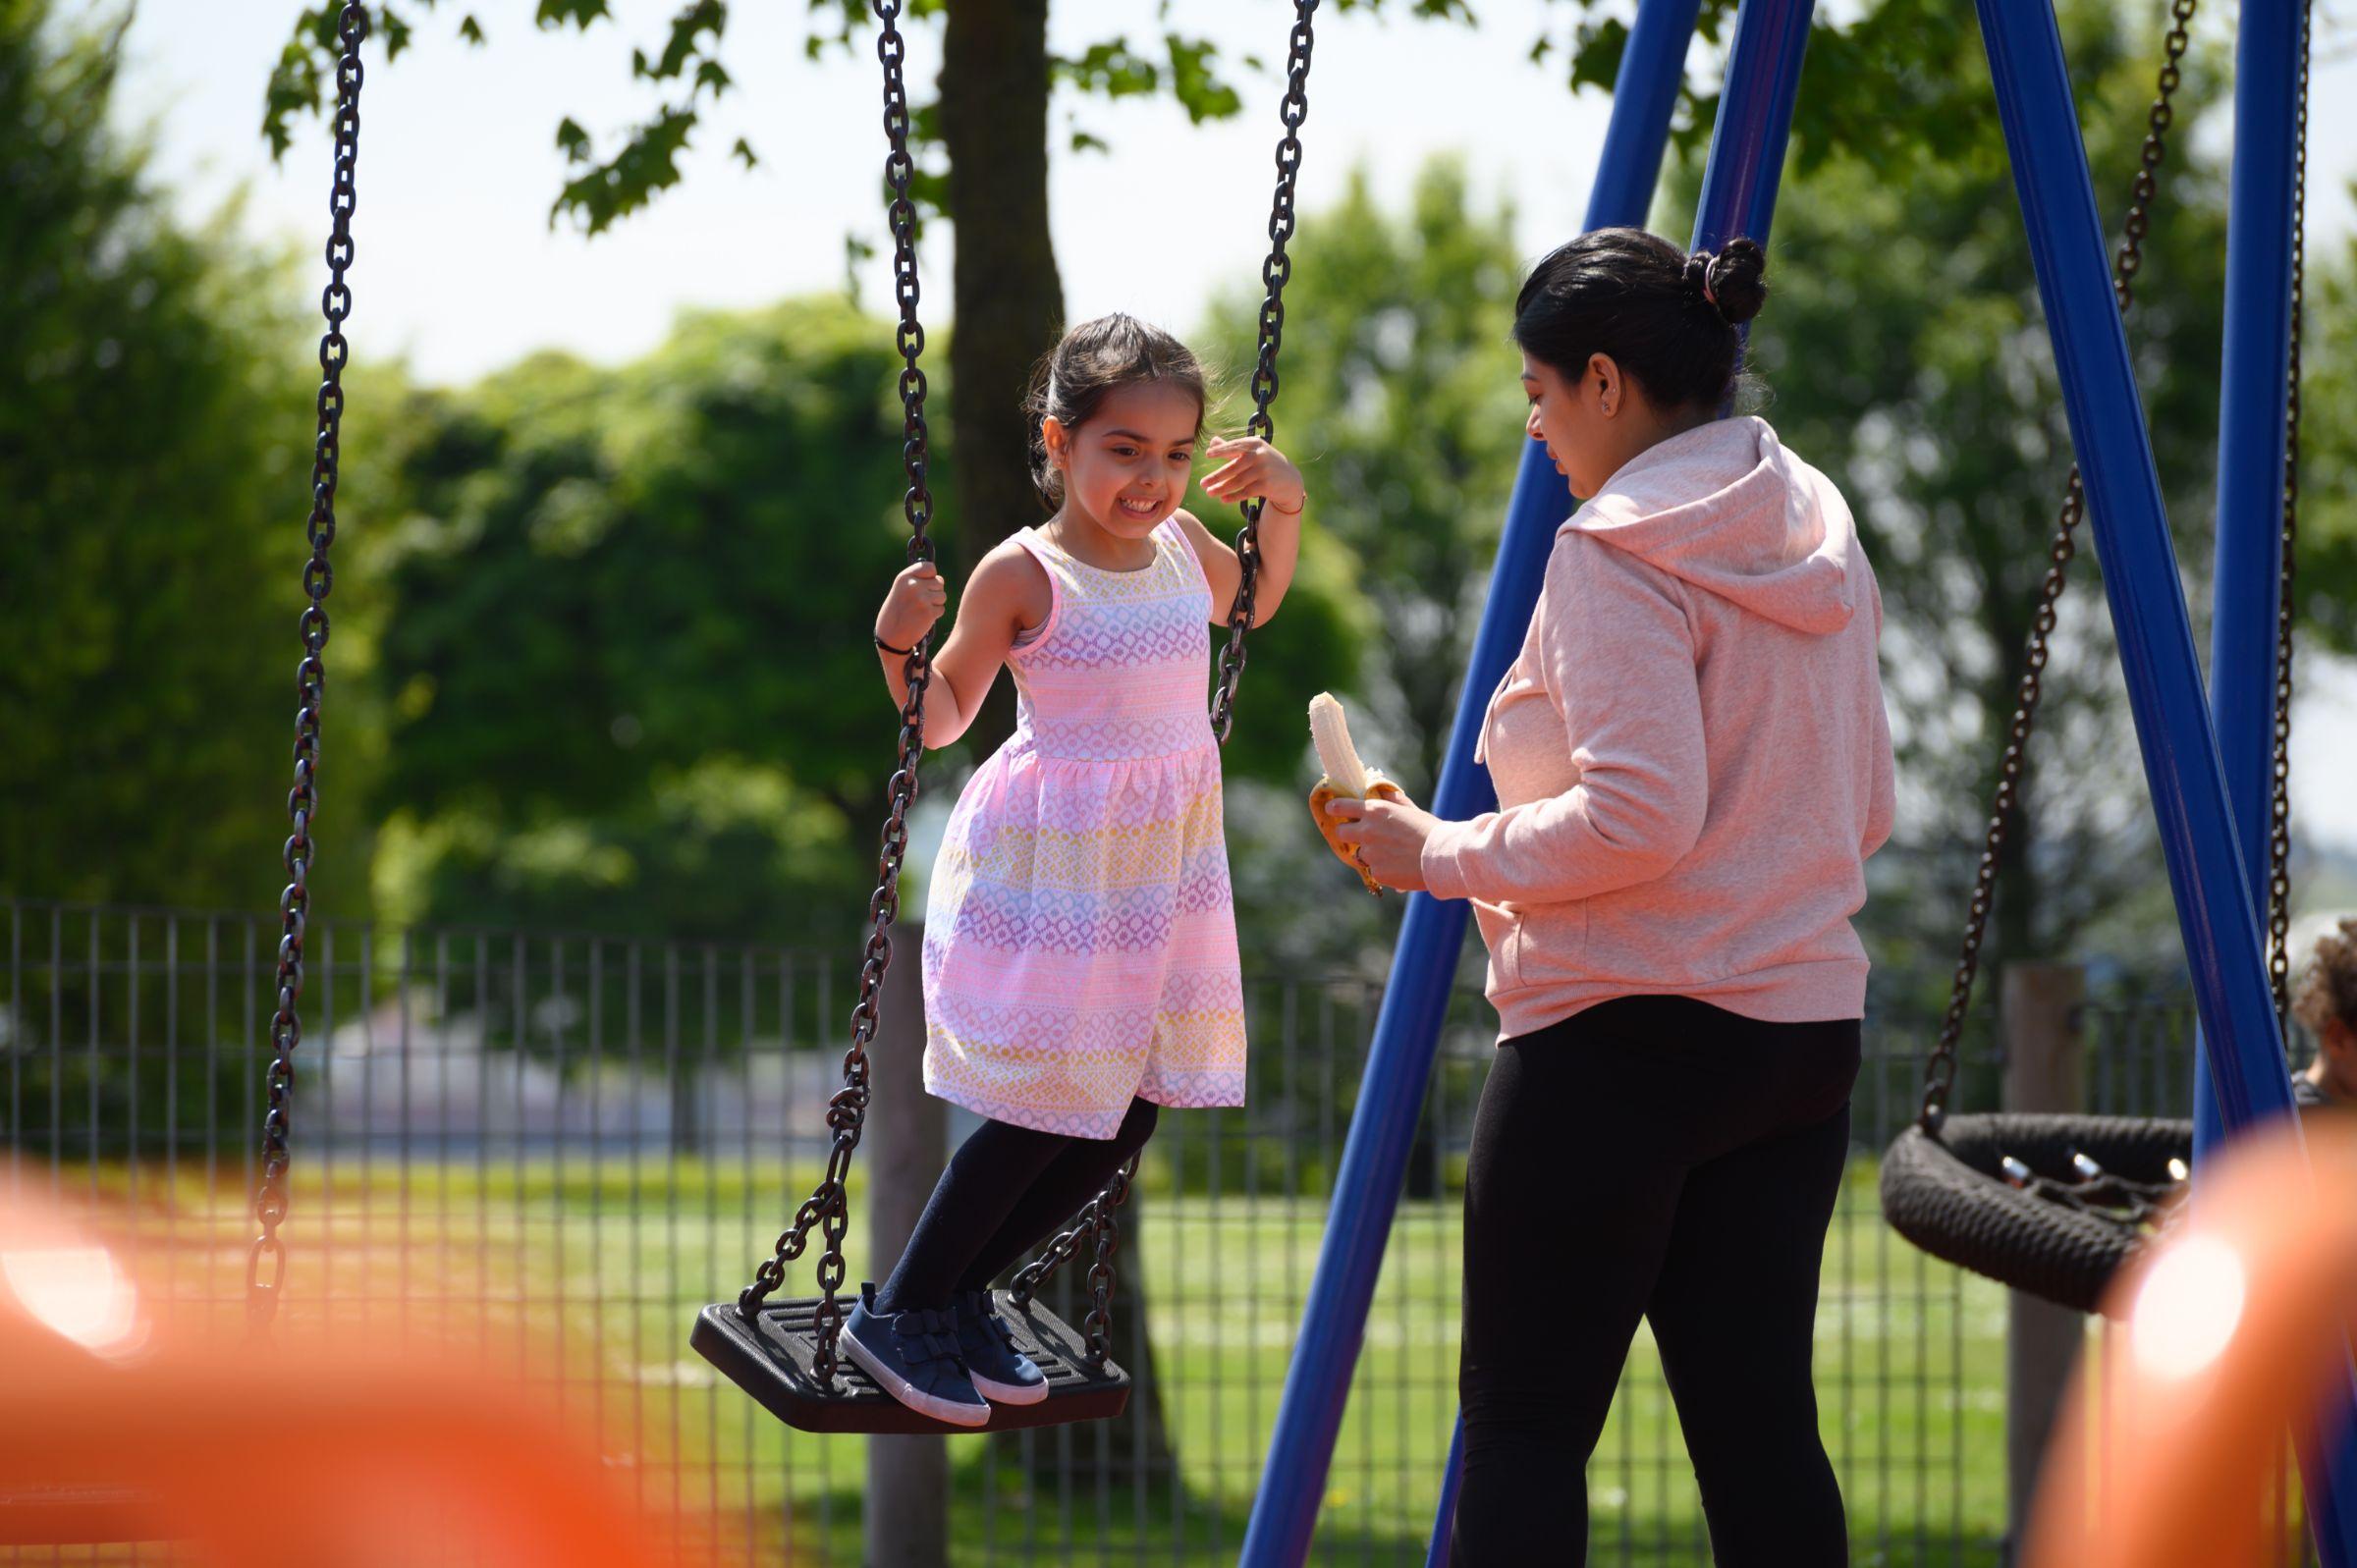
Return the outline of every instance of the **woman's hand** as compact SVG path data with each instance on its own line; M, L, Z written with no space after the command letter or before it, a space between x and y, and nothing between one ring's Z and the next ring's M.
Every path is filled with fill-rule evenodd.
M1328 816L1342 823L1335 837L1355 849L1361 862L1379 883L1402 892L1424 891L1427 886L1420 865L1424 844L1439 824L1437 818L1408 802L1379 798L1336 798L1327 805Z
M933 563L927 560L906 568L897 577L875 622L875 635L884 642L898 648L910 648L930 631L946 611L947 588Z
M1283 453L1257 436L1213 440L1203 449L1205 457L1227 460L1201 481L1206 495L1233 505L1255 495L1263 498L1271 510L1289 514L1303 510L1306 490L1300 472Z

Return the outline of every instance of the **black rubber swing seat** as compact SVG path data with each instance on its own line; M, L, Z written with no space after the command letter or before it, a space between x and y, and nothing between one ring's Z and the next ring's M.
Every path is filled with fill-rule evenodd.
M1947 1116L1936 1138L1918 1125L1905 1130L1886 1153L1881 1174L1882 1207L1891 1225L1924 1251L1988 1277L2080 1312L2099 1312L2107 1285L2145 1240L2144 1228L2013 1186L2004 1179L2000 1162L2009 1155L2052 1183L2073 1182L2072 1155L2084 1154L2112 1175L2137 1183L2166 1185L2169 1160L2190 1161L2193 1124L2184 1120L2055 1114L1998 1113Z
M834 1380L823 1383L815 1375L817 1298L764 1303L755 1323L747 1323L733 1300L708 1306L699 1314L690 1334L690 1346L782 1422L813 1433L930 1434L1003 1431L1115 1418L1126 1408L1132 1384L1129 1375L1109 1358L1092 1367L1085 1337L1039 1302L1019 1306L1009 1292L995 1292L1003 1320L1013 1331L1017 1348L1039 1366L1048 1379L1049 1397L1029 1406L994 1405L991 1422L980 1428L954 1427L919 1414L888 1396L849 1358L841 1358Z

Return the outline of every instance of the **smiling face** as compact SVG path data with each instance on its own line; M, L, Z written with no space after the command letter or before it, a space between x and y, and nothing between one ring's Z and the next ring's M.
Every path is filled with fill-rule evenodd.
M1185 386L1158 380L1126 384L1109 392L1084 421L1069 428L1052 416L1042 420L1042 434L1050 461L1062 476L1065 509L1118 538L1142 539L1176 511L1187 488L1203 408L1199 398Z
M1627 390L1623 377L1608 355L1593 355L1584 375L1575 380L1525 351L1521 381L1530 404L1525 430L1530 437L1543 441L1558 471L1567 479L1572 494L1583 499L1594 496L1624 460L1619 432L1613 427Z

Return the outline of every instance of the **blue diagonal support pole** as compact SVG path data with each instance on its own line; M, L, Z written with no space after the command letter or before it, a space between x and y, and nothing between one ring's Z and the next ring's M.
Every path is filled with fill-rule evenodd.
M2048 0L1976 0L2089 510L2141 750L2209 1053L2208 1078L2224 1127L2237 1129L2291 1114L2289 1087L2261 946L2258 919L2216 733L2213 730L2149 438L2120 319L2111 297L2104 243L2054 12ZM2311 1451L2303 1451L2303 1471L2321 1560L2331 1568L2357 1565L2346 1474ZM2338 1389L2330 1425L2346 1429L2352 1386ZM2279 378L2264 395L2279 401Z
M2211 709L2254 910L2267 909L2272 813L2272 774L2288 376L2294 135L2302 38L2300 0L2245 0L2239 18L2221 381ZM2197 1155L2206 1154L2221 1128L2205 1071L2196 1074ZM2197 1054L2206 1059L2209 1043L2197 1038Z
M1334 1190L1334 1199L1239 1560L1243 1568L1296 1568L1307 1556L1336 1438L1464 940L1468 906L1410 894ZM1487 697L1515 655L1525 634L1556 529L1570 510L1570 497L1537 440L1525 444L1498 557L1432 809L1443 819L1467 819L1495 806L1494 789L1474 754ZM1641 0L1617 81L1612 116L1587 215L1589 227L1643 224L1655 188L1700 0Z
M2220 412L2211 709L2255 912L2269 908L2274 749L2285 471L2299 98L2307 45L2303 0L2244 0L2238 24ZM2301 1433L2313 1528L2322 1551L2351 1559L2350 1517L2357 1505L2357 1405L2353 1402L2316 1433ZM2211 1084L2210 1042L2197 1032L2194 1089L2197 1189L2208 1158L2229 1131ZM2280 1051L2243 1065L2253 1075L2281 1074Z

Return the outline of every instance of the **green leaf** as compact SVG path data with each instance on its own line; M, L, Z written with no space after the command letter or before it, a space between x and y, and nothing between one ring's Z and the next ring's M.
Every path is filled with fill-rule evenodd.
M660 81L680 78L689 61L699 53L699 38L706 33L711 34L711 46L717 46L725 33L728 10L721 0L695 0L674 16L669 36L655 74Z
M715 98L723 94L732 83L732 78L717 59L706 59L699 64L695 76L696 85L700 88L709 88Z
M757 166L760 161L746 139L740 136L736 141L732 149L732 155L740 161L743 168L749 170Z
M1207 38L1188 39L1175 32L1166 35L1172 90L1193 124L1229 118L1241 111L1241 96L1216 74L1217 45Z
M535 22L542 28L554 28L569 25L584 30L597 21L611 17L607 0L538 0Z
M1571 62L1569 84L1574 92L1593 86L1610 94L1616 82L1628 38L1628 27L1618 18L1608 18L1601 22L1583 22L1577 30L1577 41Z
M592 156L590 135L575 121L566 117L556 131L556 144L566 155L568 162L576 164L588 161Z
M1051 80L1113 98L1140 95L1155 91L1161 83L1161 74L1155 63L1137 54L1123 37L1095 43L1077 57L1050 56Z
M471 14L463 19L460 27L460 36L471 45L482 46L486 41L485 35L477 21Z
M314 43L305 36L305 28L299 23L296 35L284 46L266 86L262 131L270 145L273 161L281 160L292 143L291 120L298 114L315 112L319 106L323 78Z
M679 158L699 119L691 101L664 108L655 119L632 130L619 153L568 182L551 207L551 226L563 217L572 216L591 237L603 232L615 222L644 208L657 193L680 183Z

